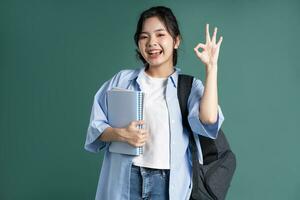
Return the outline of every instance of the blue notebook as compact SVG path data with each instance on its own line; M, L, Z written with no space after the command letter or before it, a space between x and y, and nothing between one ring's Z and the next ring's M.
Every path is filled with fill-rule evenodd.
M143 120L143 109L144 93L140 91L135 91L117 88L112 88L114 89L107 91L108 118L109 126L116 128L123 128L128 126L132 121L137 120ZM109 146L109 151L111 152L132 155L139 155L143 153L143 147L135 147L125 142L112 142ZM142 129L142 126L137 127Z

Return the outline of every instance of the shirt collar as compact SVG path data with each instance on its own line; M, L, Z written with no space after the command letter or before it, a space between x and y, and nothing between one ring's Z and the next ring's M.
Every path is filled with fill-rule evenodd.
M129 81L133 81L132 80L136 79L136 82L140 83L140 81L139 81L142 76L144 76L143 72L145 71L145 66L144 66L142 67L141 67L135 70L135 72L133 74L129 79ZM178 75L181 73L181 69L175 66L174 69L175 69L174 73L173 73L168 77L172 82L174 87L176 88L177 86Z

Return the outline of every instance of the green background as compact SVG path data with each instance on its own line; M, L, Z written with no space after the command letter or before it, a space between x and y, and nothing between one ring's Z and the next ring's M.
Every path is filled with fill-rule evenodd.
M9 0L0 2L0 86L1 90L0 107L1 119L0 142L0 200L94 199L103 155L85 152L83 148L94 94L104 82L121 69L138 67L141 63L135 58L135 46L133 40L137 20L141 11L155 5L165 5L171 7L178 20L183 38L179 51L178 65L184 73L191 74L205 80L204 67L194 54L193 47L200 42L204 42L204 33L205 23L209 23L211 30L215 26L219 28L218 36L222 35L224 39L220 50L218 83L219 89L219 102L225 117L223 128L237 157L237 169L227 199L251 200L256 199L300 199L300 172L298 118L300 97L299 41L300 29L300 1L239 1L235 0L219 1L212 0L198 1L90 1L20 1Z

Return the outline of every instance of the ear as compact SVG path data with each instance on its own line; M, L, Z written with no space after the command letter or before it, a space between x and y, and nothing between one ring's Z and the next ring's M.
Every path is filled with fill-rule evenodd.
M174 49L178 49L178 48L180 44L180 36L177 36L176 39L174 46Z

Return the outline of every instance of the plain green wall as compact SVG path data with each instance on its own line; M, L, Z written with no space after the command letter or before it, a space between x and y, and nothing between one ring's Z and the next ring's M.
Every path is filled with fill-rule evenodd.
M13 200L94 199L103 155L87 153L83 148L94 94L104 81L120 70L126 68L135 68L141 64L135 59L133 36L140 11L155 5L165 5L171 7L178 19L183 38L179 53L178 65L184 72L198 77L204 80L204 68L193 52L193 47L199 42L204 42L204 24L209 22L211 29L216 25L224 38L220 52L218 81L219 89L219 101L225 117L223 128L237 157L237 169L227 199L251 200L262 199L280 200L285 199L300 199L300 166L299 151L300 133L297 127L299 122L300 82L299 42L300 28L300 1L240 1L236 0L218 1L213 0L197 1L143 1L139 0L125 1L32 1L6 1L0 2L0 86L1 90L0 111L1 115L0 150L0 200Z

